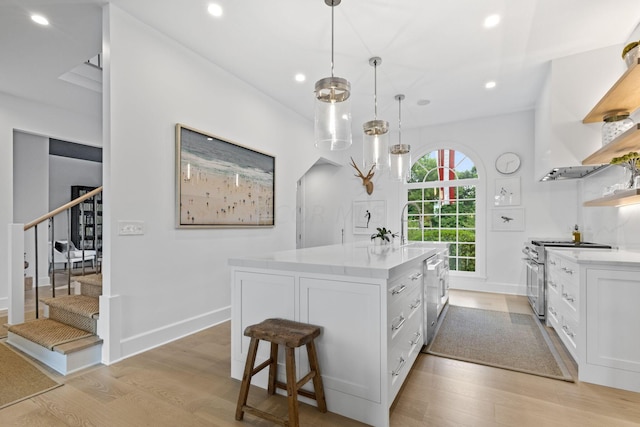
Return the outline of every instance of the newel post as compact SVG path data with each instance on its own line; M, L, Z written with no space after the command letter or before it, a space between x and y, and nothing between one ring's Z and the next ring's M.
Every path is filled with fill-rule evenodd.
M24 273L24 224L8 224L8 253L9 257L8 264L8 325L24 323L25 290ZM33 286L37 286L36 282Z

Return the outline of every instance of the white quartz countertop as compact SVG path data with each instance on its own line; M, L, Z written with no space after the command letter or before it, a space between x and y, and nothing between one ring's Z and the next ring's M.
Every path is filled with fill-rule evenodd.
M558 255L580 264L584 263L601 264L617 265L621 266L640 267L640 252L636 251L631 251L611 249L587 249L561 248L555 248L551 249L547 248L547 251Z
M228 264L233 267L241 267L293 271L322 274L332 274L372 278L388 279L395 275L395 270L412 261L422 261L435 254L436 250L433 245L414 243L402 246L398 244L378 245L365 241L359 242L274 252L238 258L229 259Z

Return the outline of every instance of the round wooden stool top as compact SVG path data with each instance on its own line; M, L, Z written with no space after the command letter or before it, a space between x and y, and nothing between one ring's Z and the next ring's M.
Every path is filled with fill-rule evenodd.
M272 319L267 319L257 324L251 325L246 328L244 332L245 336L262 340L293 348L299 347L307 344L320 335L321 331L321 327L313 325L284 319L274 318Z

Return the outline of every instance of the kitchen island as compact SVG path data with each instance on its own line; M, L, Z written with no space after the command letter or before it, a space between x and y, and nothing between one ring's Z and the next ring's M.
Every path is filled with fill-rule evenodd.
M321 326L323 330L317 341L318 354L329 411L375 426L389 426L389 409L424 343L423 320L423 280L425 272L425 261L437 252L434 248L421 245L374 245L368 242L353 243L277 252L228 260L232 271L232 341L231 372L232 378L241 379L250 340L242 334L246 327L268 318L284 318ZM308 372L307 353L298 349L296 354L298 378ZM266 389L267 375L266 370L254 377L253 384ZM259 348L258 361L269 359L268 345ZM279 380L284 381L284 359L282 352L279 357ZM300 397L301 401L316 404L313 400Z

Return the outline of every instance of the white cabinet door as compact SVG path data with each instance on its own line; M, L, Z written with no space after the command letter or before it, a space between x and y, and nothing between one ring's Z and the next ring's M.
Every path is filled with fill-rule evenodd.
M294 276L237 271L235 272L232 296L234 300L232 306L233 313L232 332L232 355L239 366L243 366L245 362L249 345L250 339L243 334L246 327L258 323L269 318L283 318L295 321L295 280ZM270 356L268 343L260 343L257 360L267 360ZM266 384L267 371L266 369L255 377L255 384ZM284 381L284 369L279 369L279 378ZM284 368L283 352L281 349L279 360Z
M300 321L324 326L322 333L317 341L317 351L325 390L335 390L375 402L381 402L381 348L382 311L380 297L380 285L301 277L300 282ZM301 361L307 366L306 355L301 354Z
M586 294L586 331L587 335L586 350L586 363L640 373L640 275L638 271L622 271L598 269L589 269L587 273Z

